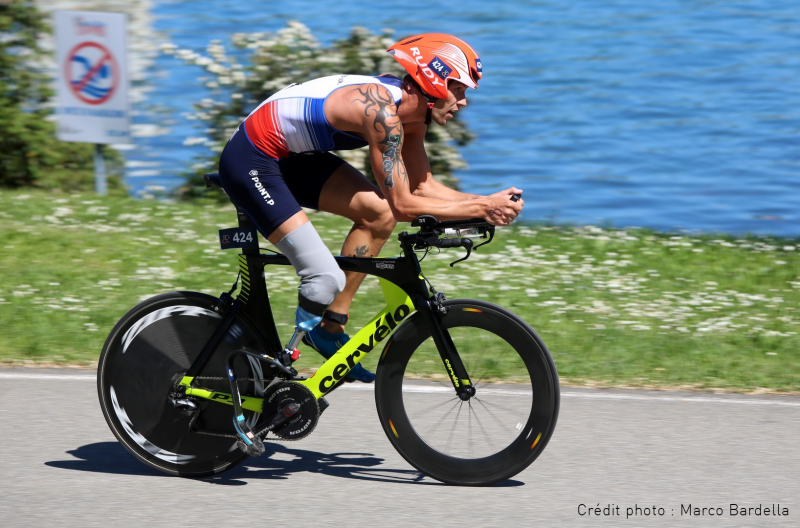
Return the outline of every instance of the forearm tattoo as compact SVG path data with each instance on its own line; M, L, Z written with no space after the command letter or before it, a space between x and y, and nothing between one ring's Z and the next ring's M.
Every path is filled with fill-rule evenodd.
M400 136L395 134L389 134L384 143L389 147L383 152L383 162L382 166L384 174L386 175L386 179L384 182L387 188L393 188L392 175L396 158L397 147L400 143Z
M408 179L404 163L398 154L402 149L402 123L397 115L393 100L381 89L376 84L368 84L357 90L364 99L357 99L353 101L364 105L365 116L374 116L372 124L376 131L382 134L381 146L382 154L382 170L384 174L384 186L388 189L394 188L394 175L395 169L403 182L407 183Z

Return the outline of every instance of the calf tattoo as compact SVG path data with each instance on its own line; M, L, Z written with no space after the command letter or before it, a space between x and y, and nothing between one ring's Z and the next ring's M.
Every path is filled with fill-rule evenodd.
M394 174L395 170L405 184L408 180L405 166L401 157L398 157L398 150L402 151L402 124L396 113L396 108L386 89L374 84L367 84L357 90L364 99L355 99L354 102L364 105L365 116L371 116L374 111L372 127L384 136L380 142L382 153L382 170L384 174L384 186L388 189L394 188Z
M354 257L363 257L367 256L369 250L368 246L364 245L362 246L356 247Z

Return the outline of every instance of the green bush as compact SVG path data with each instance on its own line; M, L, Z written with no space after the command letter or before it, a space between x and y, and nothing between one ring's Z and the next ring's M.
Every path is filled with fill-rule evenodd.
M202 144L208 148L209 154L200 158L194 168L195 172L177 192L182 197L207 196L202 179L202 173L215 170L219 155L225 143L238 125L258 104L289 84L335 74L377 75L387 73L402 77L406 72L385 50L396 41L389 29L380 34L372 34L364 28L352 28L348 37L323 47L304 24L290 21L286 27L274 33L265 32L233 35L231 42L233 50L230 54L220 41L211 41L204 55L169 44L162 45L162 51L188 63L202 67L209 74L199 78L211 92L211 97L204 99L196 105L197 112L188 118L200 121L204 136L186 139L186 144ZM462 121L450 120L446 129L438 126L429 127L425 140L434 178L456 187L453 171L466 166L457 149L472 140L473 136ZM334 151L374 181L366 148L352 151Z

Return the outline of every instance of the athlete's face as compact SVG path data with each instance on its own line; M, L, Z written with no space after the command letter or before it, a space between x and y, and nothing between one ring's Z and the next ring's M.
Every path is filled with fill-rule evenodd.
M448 83L448 99L438 99L431 114L433 120L440 126L444 126L448 120L453 118L454 114L467 104L466 97L467 86L460 82L454 81Z

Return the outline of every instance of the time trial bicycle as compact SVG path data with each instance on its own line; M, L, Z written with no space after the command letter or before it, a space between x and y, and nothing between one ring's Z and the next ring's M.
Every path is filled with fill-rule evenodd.
M402 253L398 258L335 257L341 269L378 276L387 305L310 377L301 377L293 366L303 332L296 330L286 346L281 344L269 302L264 266L291 264L283 254L261 254L256 231L246 212L237 206L239 227L220 231L220 247L241 249L238 277L231 290L217 297L195 292L179 292L157 295L132 308L115 326L105 342L98 366L98 389L101 408L112 431L125 448L144 464L170 475L200 477L225 471L248 457L264 453L263 440L298 440L312 433L328 403L324 396L341 385L353 367L382 344L374 390L378 417L390 442L411 465L434 479L457 485L486 485L506 480L526 468L542 453L555 429L560 402L558 375L549 351L535 331L523 320L503 307L476 299L447 299L423 276L417 252L438 248L466 248L465 261L473 250L493 240L496 228L482 220L440 222L425 214L410 224L419 231L398 235ZM206 184L220 186L218 174L207 174ZM488 239L474 247L477 238Z

